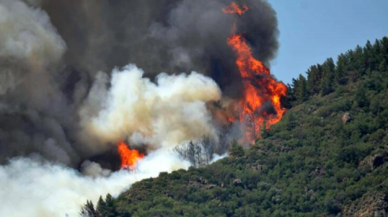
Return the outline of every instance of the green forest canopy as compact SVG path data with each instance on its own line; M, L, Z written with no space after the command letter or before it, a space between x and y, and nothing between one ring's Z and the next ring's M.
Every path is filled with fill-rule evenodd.
M161 173L159 177L144 180L135 184L115 200L109 194L105 199L101 197L96 207L89 201L82 209L83 216L119 216L123 217L136 216L293 216L360 216L361 213L387 215L388 209L388 38L384 37L372 44L368 41L366 45L339 55L337 62L330 58L324 62L310 67L305 76L301 75L290 84L284 103L289 110L283 119L269 130L265 131L252 147L245 150L235 144L230 147L230 156L211 165L201 168L192 167L187 171L181 170L170 173Z

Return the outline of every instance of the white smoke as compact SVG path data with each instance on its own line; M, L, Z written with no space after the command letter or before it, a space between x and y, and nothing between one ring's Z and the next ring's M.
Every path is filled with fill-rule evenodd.
M3 133L0 128L0 139L7 145L4 150L11 151L19 147L38 152L47 159L60 163L55 163L36 158L25 158L13 159L6 165L0 166L0 199L0 216L25 217L49 217L78 216L81 206L88 200L97 201L100 196L109 193L116 196L136 182L145 178L156 177L161 172L169 172L190 167L190 163L180 158L172 149L179 145L198 140L205 136L217 139L217 132L206 104L221 99L221 91L215 82L209 78L197 73L173 75L161 74L155 78L155 82L143 77L144 72L133 65L128 65L121 70L115 69L110 76L102 72L98 73L90 90L80 109L74 108L80 119L80 136L82 141L90 146L87 150L91 152L100 153L109 148L108 144L115 144L118 140L127 139L132 145L143 146L147 149L147 155L138 165L136 173L125 171L112 172L93 162L87 161L81 165L81 172L63 165L75 162L78 157L73 149L74 139L68 139L66 131L73 128L73 112L61 90L61 86L56 80L60 71L57 69L67 46L53 26L47 14L38 8L41 0L0 0L0 94L21 103L29 108L27 114L33 122L28 131L38 130L34 135L24 134L22 127ZM16 110L7 102L0 102L1 110ZM24 126L24 118L20 118L19 122L13 126ZM84 91L89 88L85 84ZM177 61L187 61L183 58Z
M58 34L56 30L52 25L46 12L39 9L28 6L24 1L16 0L0 0L0 65L2 66L0 70L0 95L5 94L9 89L14 89L22 82L27 72L46 72L47 67L59 62L66 49L66 44ZM37 0L30 0L28 4L38 4Z
M81 173L87 176L94 177L94 178L101 177L107 177L111 175L111 171L107 169L102 168L98 163L92 162L88 160L87 160L83 162L81 166Z
M133 65L129 65L120 70L114 69L110 83L110 89L107 89L108 77L100 72L97 77L88 98L80 112L81 124L86 130L81 134L96 138L103 144L112 143L127 138L134 144L147 144L150 149L166 148L170 149L180 144L201 138L205 136L216 138L217 131L213 125L211 115L206 107L206 102L219 100L221 96L221 91L215 82L209 78L195 72L190 74L168 75L163 73L157 76L155 84L143 76L144 72Z
M0 24L1 28L0 35L0 58L16 59L18 61L27 62L32 67L42 68L53 62L59 61L63 54L66 48L65 42L62 39L57 33L54 27L53 27L47 14L42 10L30 7L22 1L16 0L0 0Z
M94 177L84 176L76 170L37 159L32 159L24 158L12 160L8 165L0 166L0 198L2 198L0 205L0 216L9 217L77 217L83 204L88 200L92 200L95 204L100 196L103 196L109 193L117 197L121 192L129 188L132 184L145 178L156 177L161 172L169 172L179 169L187 169L189 164L181 159L173 153L168 153L155 153L148 156L139 162L136 173L131 173L125 170L115 172L107 177ZM95 163L90 163L94 167L100 167Z
M210 163L211 164L215 162L225 158L228 157L228 153L226 153L222 155L215 154L214 153L213 158Z
M143 77L143 71L130 64L121 71L115 70L112 75L110 86L108 86L108 76L100 72L80 112L81 124L85 129L80 133L87 137L91 137L105 145L126 138L138 145L147 144L148 154L138 165L135 174L124 171L113 172L103 168L97 163L86 161L81 165L81 173L76 170L57 164L50 163L42 160L29 158L13 159L8 165L0 166L0 198L8 198L0 204L0 216L7 216L20 217L24 216L35 217L78 216L82 205L88 200L96 202L100 196L109 193L116 196L136 182L148 177L156 177L161 172L169 172L180 169L186 169L191 165L171 149L188 141L201 139L204 135L216 137L217 131L213 125L210 113L206 107L206 102L220 99L221 93L216 83L209 78L194 72L189 75L172 75L160 74L154 83ZM46 144L55 149L55 141Z

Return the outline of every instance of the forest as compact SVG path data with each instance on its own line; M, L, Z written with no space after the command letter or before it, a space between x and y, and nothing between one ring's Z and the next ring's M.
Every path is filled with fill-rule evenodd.
M388 38L385 37L372 43L368 41L365 46L360 46L339 55L336 61L329 57L325 62L310 67L305 74L301 74L288 85L288 92L282 103L289 109L281 121L267 130L262 130L261 135L252 147L245 149L236 140L230 145L228 157L204 167L190 167L188 171L180 170L170 173L161 173L158 178L151 178L136 183L128 190L115 199L110 195L102 196L96 205L88 201L80 212L84 217L177 216L266 216L270 217L297 216L388 216L388 49Z

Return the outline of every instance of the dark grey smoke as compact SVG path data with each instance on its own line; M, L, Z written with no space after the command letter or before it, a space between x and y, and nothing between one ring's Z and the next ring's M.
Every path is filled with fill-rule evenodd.
M252 46L255 56L267 64L276 54L278 46L277 38L278 34L276 14L266 0L256 0L236 1L248 5L250 9L244 16L239 17L229 14L223 14L221 10L232 1L216 0L40 0L28 0L29 7L37 7L44 11L33 9L39 16L50 34L58 34L62 39L50 39L53 45L60 44L52 53L46 50L26 57L18 53L9 53L2 55L0 46L0 83L0 164L4 163L8 158L38 153L48 159L71 165L77 164L79 160L102 151L90 148L94 145L79 137L79 108L91 87L91 83L98 71L110 72L113 68L135 63L152 77L161 72L171 73L197 71L210 76L219 84L225 94L231 97L238 97L241 91L240 78L235 63L235 55L225 41L230 34L235 19L237 19L237 32L241 32ZM10 0L0 0L0 4L12 4ZM20 5L21 13L27 9Z
M237 1L248 5L251 9L243 16L239 17L229 14L222 13L221 9L231 3L231 1L219 0L113 0L86 0L82 1L74 0L45 0L42 8L48 12L54 25L67 43L66 63L75 66L78 70L87 71L93 74L100 70L109 71L116 66L123 66L129 63L134 63L147 72L156 74L162 71L172 73L195 70L211 76L225 89L233 85L239 78L234 62L234 54L225 41L230 34L234 20L238 18L238 32L243 33L254 49L256 57L268 64L268 60L272 59L276 53L278 46L277 38L278 34L276 14L270 5L264 0L255 0Z

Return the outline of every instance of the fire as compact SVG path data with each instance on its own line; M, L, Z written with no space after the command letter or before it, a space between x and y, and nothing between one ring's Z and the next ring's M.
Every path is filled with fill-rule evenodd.
M233 2L234 3L230 3L232 4L222 9L223 12L229 14L236 14L241 15L248 11L248 7L245 5L244 5L241 7L237 4Z
M133 150L129 149L126 143L122 141L121 140L118 144L117 148L121 159L121 168L124 169L128 169L132 171L135 169L138 162L139 161L144 157L144 154L140 153L136 150Z
M227 40L228 45L233 49L237 56L236 63L243 81L244 95L236 107L236 110L241 109L238 119L245 124L247 128L244 140L247 142L253 142L260 134L260 129L265 125L266 128L280 121L286 110L282 108L280 100L282 96L286 96L287 87L282 83L275 80L270 74L270 70L260 61L254 58L250 47L241 34L237 34L233 33ZM249 8L245 5L240 7L235 3L233 3L222 10L225 13L229 13L243 15ZM272 106L272 111L267 108L267 106Z

